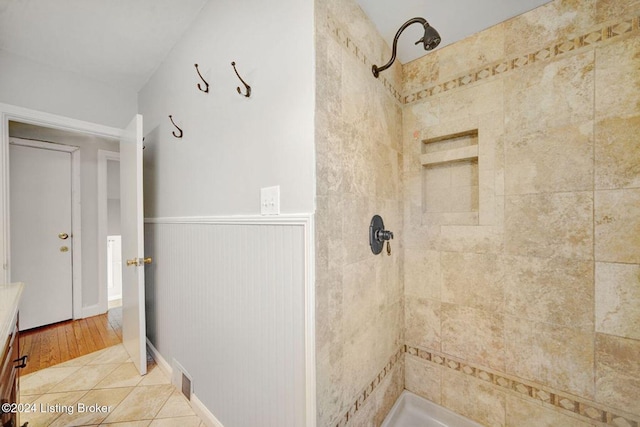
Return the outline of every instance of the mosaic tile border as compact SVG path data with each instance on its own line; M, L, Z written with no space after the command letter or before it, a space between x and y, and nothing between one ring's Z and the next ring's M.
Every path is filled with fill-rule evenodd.
M355 43L353 39L347 31L337 23L337 21L329 13L326 17L327 28L330 34L334 36L335 40L343 46L370 70L374 64L370 61L364 51ZM393 98L400 103L402 103L402 96L400 92L383 74L378 79ZM372 74L370 78L374 78Z
M594 45L624 34L640 30L640 17L635 17L613 25L606 26L566 41L559 41L529 54L519 55L506 60L498 61L443 83L434 85L402 97L401 104L410 104L435 95L461 87L467 86L485 79L527 66L538 62L550 60L571 52Z
M398 362L403 360L403 356L406 346L401 346L383 368L377 375L358 395L357 399L349 406L348 410L341 415L335 423L331 423L337 427L345 427L350 420L354 418L356 414L369 398L388 374L397 366Z
M620 427L640 427L639 421L618 414L613 410L606 409L602 406L588 400L576 399L575 397L560 393L520 379L516 380L477 365L467 363L435 351L421 349L413 346L405 345L404 352L435 364L457 371L484 381L511 392L542 402L552 405L562 410L571 412L592 421L597 421L609 425Z

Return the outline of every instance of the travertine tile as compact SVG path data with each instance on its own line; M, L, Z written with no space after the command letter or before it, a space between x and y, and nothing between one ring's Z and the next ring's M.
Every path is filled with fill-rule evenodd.
M175 390L164 405L156 416L156 418L164 418L181 417L194 416L195 414L192 409L189 403L180 391Z
M504 274L502 270L502 263L496 254L457 253L445 251L442 255L442 302L477 308L488 311L501 312L504 307Z
M640 103L637 96L637 90L630 89L640 87L640 74L638 70L640 66L640 37L627 37L619 42L604 44L596 48L595 112L597 120L612 117L630 117L640 115Z
M558 257L554 258L542 258L510 256L504 259L505 281L505 313L528 320L584 329L586 331L593 329L594 321L594 285L593 262L567 259Z
M596 281L596 331L612 335L640 340L640 265L634 264L623 264L601 263L597 262L595 267Z
M326 346L336 345L342 339L343 327L343 301L342 270L334 270L318 269L316 276L316 346L318 353Z
M128 363L125 363L119 366L102 380L92 388L100 389L105 388L128 387L134 386L141 382L144 377L140 375L134 364L132 362Z
M521 53L530 53L535 50L546 46L557 40L564 41L581 35L596 23L596 0L555 0L505 22L505 51L508 56Z
M47 426L54 422L58 417L66 413L74 412L76 408L74 404L86 394L86 391L73 391L69 392L44 394L33 403L35 406L35 412L21 413L20 420L21 424L29 423L29 426Z
M382 309L380 314L357 329L353 328L351 333L345 336L345 340L337 345L343 346L343 357L342 361L344 369L341 378L344 383L342 387L345 395L350 400L355 399L358 393L366 387L380 372L401 345L398 327L402 322L402 312L401 303L399 302L387 309Z
M506 425L510 427L587 427L594 424L582 421L563 412L542 405L538 402L533 402L527 399L521 399L507 394L506 399Z
M640 203L640 189L626 189L624 190L604 190L595 192L595 261L630 263L640 264L640 215L638 215Z
M442 50L434 50L428 54L402 65L403 75L403 95L409 95L423 88L428 87L436 83L439 79L439 55Z
M506 196L505 215L506 230L505 241L506 252L510 254L543 257L559 257L588 260L593 258L593 197L591 192L577 192L575 193L555 193L513 196Z
M147 373L142 380L138 385L145 386L152 385L171 384L170 378L162 371L163 370L156 365L149 369Z
M476 209L472 212L438 212L424 213L422 216L422 223L432 226L436 226L441 225L445 226L452 225L477 225L479 222L479 214ZM475 203L469 203L474 196L470 192L462 196L465 205L475 205ZM442 191L443 197L446 197L447 191ZM451 197L460 200L458 195L455 197ZM478 190L473 188L472 192L476 192Z
M122 422L112 423L104 423L100 424L101 426L118 427L148 427L151 422L151 420L143 420L139 421Z
M441 284L442 280L440 258L440 252L434 251L426 251L406 250L404 253L404 277L405 295L420 298L426 298L437 301L441 299Z
M58 367L56 366L29 374L20 378L21 395L38 395L49 392L54 386L70 376L80 369L79 367L69 366L71 367Z
M404 155L413 155L421 152L422 140L428 138L429 131L440 123L440 103L439 98L427 98L427 99L405 106L403 110L404 146ZM413 150L418 150L417 153Z
M441 346L441 302L423 298L408 297L405 301L405 320L404 324L405 330L405 341L409 344L428 349L440 350Z
M369 260L372 253L368 244L369 238L368 233L372 215L375 208L368 198L362 197L355 197L352 195L344 195L342 203L342 212L336 212L332 219L342 217L342 238L341 243L344 248L344 262L348 264ZM391 229L391 224L388 224L388 218L383 217L386 229Z
M345 330L352 330L361 326L377 315L379 311L378 301L383 296L377 293L376 284L375 267L373 255L372 254L369 260L350 264L344 267L342 280L343 290L343 299L342 304L343 310L343 319ZM363 299L363 295L368 296Z
M119 364L102 364L100 365L87 365L79 369L72 375L66 378L54 386L49 392L59 392L81 390L89 390L93 388L102 380L120 366Z
M413 355L405 354L405 388L410 391L429 400L439 404L441 400L442 368L435 364L431 363Z
M346 396L344 388L344 380L343 376L344 370L344 362L343 349L339 346L335 345L325 349L317 355L316 370L317 382L316 386L317 392L317 425L330 425L334 420L346 407L351 396Z
M429 213L434 212L449 213L478 212L478 165L477 160L460 162L440 164L423 168L424 187L423 202L423 211Z
M551 128L566 127L570 125L579 125L593 119L594 91L594 53L591 51L548 62L532 65L505 75L505 108L505 128L508 140L517 136L528 135Z
M439 54L439 77L440 81L447 81L453 78L462 76L466 70L473 71L503 58L505 54L505 45L504 24L497 24L483 31L472 35L463 39L456 43L444 47L438 50Z
M343 204L341 195L332 195L328 196L318 196L316 202L316 224L315 228L316 232L316 269L337 269L342 268L345 258L345 246L343 243L343 223L342 218L339 213L342 211Z
M625 118L613 117L597 122L595 130L595 189L603 189L636 188L640 187L640 146L637 142L637 137L640 133L640 116Z
M403 363L401 360L395 368L384 378L371 395L351 418L348 424L349 427L361 427L378 426L381 424L395 402L400 395L404 388L404 372Z
M592 399L594 395L593 383L594 347L594 339L592 331L585 331L544 323L529 321L506 315L505 319L506 373L528 379L567 392Z
M502 79L499 79L476 84L450 91L443 95L439 95L440 99L440 107L439 112L441 119L462 121L467 122L478 116L486 117L487 114L491 114L498 118L502 118L503 112L507 105L505 93L506 88L505 83ZM460 107L464 104L464 108Z
M640 375L640 365L637 358L640 353L640 341L603 334L596 334L596 401L635 414L640 414Z
M99 355L91 360L87 365L112 364L120 364L125 363L131 361L128 354L123 345L118 345L109 347L101 351Z
M175 389L172 385L159 385L155 386L144 386L136 387L105 420L106 423L113 422L132 421L148 419L153 419L164 405Z
M440 227L423 225L421 224L421 220L417 220L414 218L411 222L407 220L410 225L411 232L403 234L403 246L406 252L413 250L435 250L437 245L436 243L439 238L440 232ZM410 215L411 217L421 217L422 213L420 212L413 212L413 205L417 210L421 211L421 207L418 207L412 204L412 210L410 211L405 210L405 215Z
M56 368L63 367L80 367L86 365L97 357L101 355L106 349L87 354L83 356L69 360L60 364L55 365Z
M59 427L80 426L94 424L98 424L106 418L117 406L133 389L131 386L124 388L117 388L102 390L92 390L88 392L78 400L75 406L76 411L72 414L63 414L52 423L50 427ZM99 410L92 409L99 408Z
M494 225L498 226L503 224L503 215L500 213L503 208L503 203L504 197L497 194L498 181L502 179L503 175L494 170L481 170L479 173L479 181L478 208L479 212L478 223L480 225L489 226Z
M584 123L560 128L543 129L532 134L507 139L505 146L505 157L506 161L505 176L505 186L506 194L521 194L564 191L578 191L591 190L593 183L593 122L589 121Z
M596 5L596 21L599 22L607 21L613 19L617 20L624 19L628 19L631 17L636 16L640 11L640 1L636 0L623 1L615 0L597 0Z
M495 226L466 226L443 226L439 228L440 233L430 237L428 241L435 248L441 251L458 252L497 253L501 252L503 248L504 232L503 227Z
M467 375L448 369L442 369L442 405L456 412L480 423L484 425L493 426L505 426L505 411L506 405L505 398L505 393L490 384Z
M442 352L467 361L500 370L504 370L504 329L503 318L501 314L452 304L442 303L442 326L441 338L442 344Z
M185 417L177 417L160 419L156 419L152 421L149 427L174 427L178 426L183 427L199 427L201 423L201 419L196 416L187 416Z

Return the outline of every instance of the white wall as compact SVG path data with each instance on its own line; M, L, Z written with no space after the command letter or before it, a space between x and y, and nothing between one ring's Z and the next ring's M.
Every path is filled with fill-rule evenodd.
M82 204L81 208L82 246L82 308L98 305L99 290L98 285L98 211L97 188L97 154L99 149L119 152L119 142L91 136L66 132L57 130L14 122L10 122L9 131L9 136L58 143L80 147L81 167L81 190Z
M116 88L78 74L35 62L17 55L0 50L0 102L104 125L121 128L125 127L137 111L137 94L133 91Z
M111 160L107 160L107 235L121 235L120 218L121 214L120 211L121 207L120 202L120 166L119 161Z
M305 368L313 369L313 363L305 363L305 296L305 277L314 262L304 258L312 243L290 227L251 223L232 226L181 223L185 216L223 217L260 214L260 187L281 186L281 212L309 214L314 212L315 182L314 126L314 26L312 1L285 0L219 0L209 3L141 91L138 101L145 127L144 174L145 216L148 220L145 239L146 255L155 259L147 269L146 289L148 337L168 362L175 358L192 375L195 394L225 426L255 425L285 427L306 425L305 416L315 419L314 398L306 387L316 390L313 380L304 381ZM240 84L230 63L235 61L239 73L253 89L249 99L235 92ZM193 63L197 63L211 87L207 95L196 88L200 82ZM169 113L185 133L182 139L173 138ZM313 334L306 335L313 342Z
M312 212L314 208L314 45L313 2L292 0L243 0L220 0L208 4L139 94L139 112L144 115L145 141L145 216L154 217L241 214L260 214L260 187L281 185L281 212L286 213ZM240 83L231 66L232 61L236 62L239 73L252 88L251 98L244 98L235 91ZM200 82L193 64L197 63L211 86L209 95L202 93L195 86ZM185 133L182 139L173 138L169 113Z

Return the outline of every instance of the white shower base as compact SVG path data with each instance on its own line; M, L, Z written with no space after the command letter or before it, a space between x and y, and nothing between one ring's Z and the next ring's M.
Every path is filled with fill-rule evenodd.
M449 410L406 390L401 394L382 424L381 427L482 427L482 425Z

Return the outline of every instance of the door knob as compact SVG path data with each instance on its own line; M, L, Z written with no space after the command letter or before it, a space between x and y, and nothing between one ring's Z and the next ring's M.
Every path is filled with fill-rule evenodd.
M130 259L126 261L126 265L129 266L140 266L146 264L150 264L152 263L152 259L151 257L150 257L143 258L139 258L141 259L136 258Z
M64 240L68 239L69 235L66 233L59 233L58 236L60 239Z

